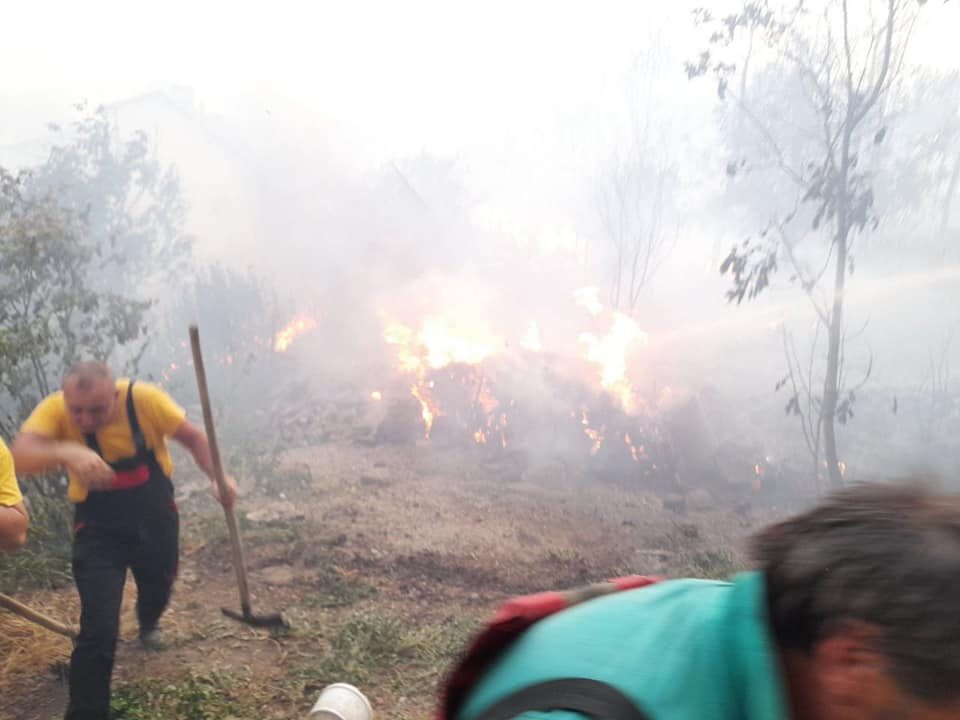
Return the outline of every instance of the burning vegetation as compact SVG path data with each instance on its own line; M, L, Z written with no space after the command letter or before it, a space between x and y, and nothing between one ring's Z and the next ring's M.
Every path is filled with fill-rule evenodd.
M641 351L648 338L631 316L603 307L594 288L585 288L573 294L586 328L565 346L579 349L577 358L550 348L550 338L543 338L537 322L531 320L516 338L445 316L428 316L415 325L385 321L382 336L392 362L390 375L370 398L385 405L374 438L379 443L427 442L447 446L473 447L488 454L541 454L590 465L598 474L644 481L652 488L677 489L676 465L670 443L658 420L659 398L645 397L628 371L630 356Z
M310 383L290 383L281 403L285 410L276 423L276 436L291 445L325 442L337 439L379 445L424 445L454 449L482 457L526 465L556 461L582 467L596 477L665 493L685 493L695 488L740 488L749 495L768 489L774 478L766 471L769 461L759 447L717 448L700 409L700 399L679 389L660 385L643 376L644 354L651 339L632 315L604 306L595 287L572 292L573 314L564 337L551 324L546 334L537 320L503 324L514 329L501 331L456 311L430 313L409 324L380 313L377 346L384 361L359 382L347 383L338 390L310 388ZM324 322L302 312L276 333L271 353L280 363L293 362L304 365L316 348L309 344L326 342Z

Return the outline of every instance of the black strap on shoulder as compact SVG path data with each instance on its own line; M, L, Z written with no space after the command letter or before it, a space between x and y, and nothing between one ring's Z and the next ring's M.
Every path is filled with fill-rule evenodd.
M133 390L136 380L131 380L128 386L126 401L126 409L128 421L131 430L135 454L135 457L139 458L148 452L145 437L140 426L135 407L133 395ZM87 446L102 457L104 457L95 433L84 434L84 439Z
M627 696L611 685L590 679L570 678L550 681L530 686L503 699L479 715L477 720L509 720L527 712L546 712L554 710L574 711L596 720L650 720Z
M132 434L136 456L141 456L147 452L146 440L139 423L134 403L133 390L136 380L131 380L128 386L126 401L126 407L128 419Z
M84 434L84 439L87 446L103 458L103 454L98 441L95 434L96 433Z

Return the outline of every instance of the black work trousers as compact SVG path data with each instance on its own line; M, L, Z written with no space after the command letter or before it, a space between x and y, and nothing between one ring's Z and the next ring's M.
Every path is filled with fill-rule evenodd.
M137 612L141 635L154 629L168 604L177 570L179 550L179 519L172 497L161 503L153 492L154 498L147 506L137 502L127 509L135 515L118 526L96 521L78 523L73 549L73 572L81 603L80 632L71 658L69 675L70 698L65 720L108 720L109 714L111 678L119 630L121 603L128 568L132 571L138 591Z

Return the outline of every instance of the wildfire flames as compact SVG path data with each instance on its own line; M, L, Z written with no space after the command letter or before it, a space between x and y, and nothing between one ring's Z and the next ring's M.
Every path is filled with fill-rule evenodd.
M286 353L298 338L317 327L317 321L313 316L305 313L296 316L272 338L268 333L265 338L256 334L247 341L259 353ZM181 341L178 346L171 349L173 354L181 359L172 361L160 370L160 378L165 383L173 381L184 369L193 367L193 361L185 341ZM208 355L207 361L209 365L226 366L233 366L235 362L244 363L242 357L248 355L248 353L235 357L232 352L214 348Z
M316 327L316 322L312 317L305 315L301 315L290 322L287 326L277 333L274 344L274 350L279 353L286 352L297 338Z
M585 435L589 438L592 443L590 450L592 456L597 454L602 446L603 441L602 428L599 430L591 427L586 411L581 411L581 424L583 425Z
M398 323L389 324L384 333L384 341L395 348L399 370L414 375L411 393L420 405L425 429L425 437L429 438L435 419L441 412L433 398L434 380L430 377L433 372L455 365L476 366L492 355L503 351L505 344L503 340L492 335L459 333L453 331L449 322L443 319L430 317L424 320L419 332ZM477 442L487 442L485 428L480 428L473 434Z
M647 335L639 329L633 319L615 311L611 328L607 335L599 337L593 333L583 332L578 339L587 347L587 359L600 366L600 381L603 387L620 400L622 406L628 411L633 408L635 394L626 375L627 354L633 344L646 341Z
M446 318L428 316L417 329L394 321L385 325L383 340L393 349L398 373L408 377L410 395L417 401L425 438L435 437L443 420L446 434L452 428L479 444L507 448L519 420L528 420L514 397L504 397L498 381L504 365L529 363L531 357L548 358L537 322L529 321L524 332L513 339ZM570 416L587 444L589 456L600 456L608 437L614 437L630 462L638 463L646 458L646 445L634 440L644 432L629 418L644 408L628 376L629 354L646 342L647 336L630 316L603 308L595 288L585 288L574 293L575 303L585 311L587 327L571 346L583 349L583 371L588 377L575 378L575 387L594 387L594 408L580 399L575 401ZM518 348L528 355L517 356L509 348ZM598 408L596 397L607 397ZM594 415L604 420L592 422Z

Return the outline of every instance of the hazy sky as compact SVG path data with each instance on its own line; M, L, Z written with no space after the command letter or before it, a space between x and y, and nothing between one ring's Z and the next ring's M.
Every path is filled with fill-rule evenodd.
M0 3L0 37L7 59L0 89L0 163L4 147L42 136L45 121L65 119L73 102L108 103L145 92L178 85L193 88L197 102L208 111L234 120L262 112L256 123L273 122L321 145L346 169L364 172L424 150L456 160L474 193L497 224L529 233L571 233L570 224L561 211L590 191L590 176L619 139L632 59L654 37L671 51L677 68L676 94L660 99L700 115L713 100L708 83L687 83L679 64L698 49L702 40L692 29L689 8L703 3L717 10L732 3L707 0L492 1L472 2L437 0L310 2L139 2L127 0L36 1ZM960 3L929 4L912 44L914 60L944 66L959 62L955 39L960 36Z
M607 112L622 99L630 61L651 32L676 48L677 58L689 57L699 41L690 28L689 9L695 5L726 6L713 0L485 1L434 0L311 2L141 2L126 0L34 0L0 5L0 34L7 58L0 94L25 99L20 118L0 120L0 144L23 139L32 104L44 111L85 98L97 104L172 85L193 87L200 102L211 111L229 113L239 102L260 101L266 111L282 112L270 100L286 100L305 114L304 122L327 134L343 161L362 168L426 148L482 165L492 149L528 150L554 155L592 144L603 125L593 114ZM955 38L960 37L960 7L953 2L930 13L916 33L915 57L926 62L958 63ZM685 82L678 82L678 93L690 94Z
M573 209L587 206L598 169L623 139L627 98L636 88L630 65L655 40L676 70L676 79L657 100L681 119L703 126L716 98L711 82L687 82L681 64L702 48L703 36L693 29L689 10L696 5L730 6L715 0L415 0L265 1L0 0L0 46L4 49L0 101L0 164L7 165L27 147L43 147L45 122L70 120L73 103L108 104L175 85L192 89L197 104L230 127L233 142L249 140L259 157L281 147L302 172L291 203L308 204L319 192L312 184L327 162L358 177L378 172L387 162L427 152L453 160L491 223L528 242L568 238L579 230ZM782 300L802 305L791 325L802 328L810 320L804 297L789 287L766 294L770 304L731 309L723 304L716 257L702 252L703 244L684 242L659 280L671 291L657 308L669 308L684 323L684 308L696 308L696 319L661 339L665 346L686 341L699 352L703 338L718 336L730 345L725 359L731 366L740 362L741 333L763 328L768 373L780 373L783 364L777 322L787 313L776 305ZM245 241L261 253L274 237L242 213L255 203L237 194L218 202L214 191L229 185L230 162L213 170L191 166L185 157L168 158L160 136L161 159L181 164L195 231L210 252L224 256ZM911 46L911 62L943 68L960 67L960 1L931 0L920 17ZM903 329L918 327L914 306L937 307L939 293L956 285L956 267L940 278L914 277L901 291L914 305L900 302ZM928 342L884 334L880 323L876 381L898 379L888 361L913 349L917 367L926 367ZM855 290L867 306L892 286L862 283L858 274ZM739 368L752 381L763 361L752 357ZM703 129L678 144L711 143ZM713 237L714 254L730 240ZM694 171L718 174L701 163ZM283 177L276 187L289 194ZM942 322L930 312L927 323Z

